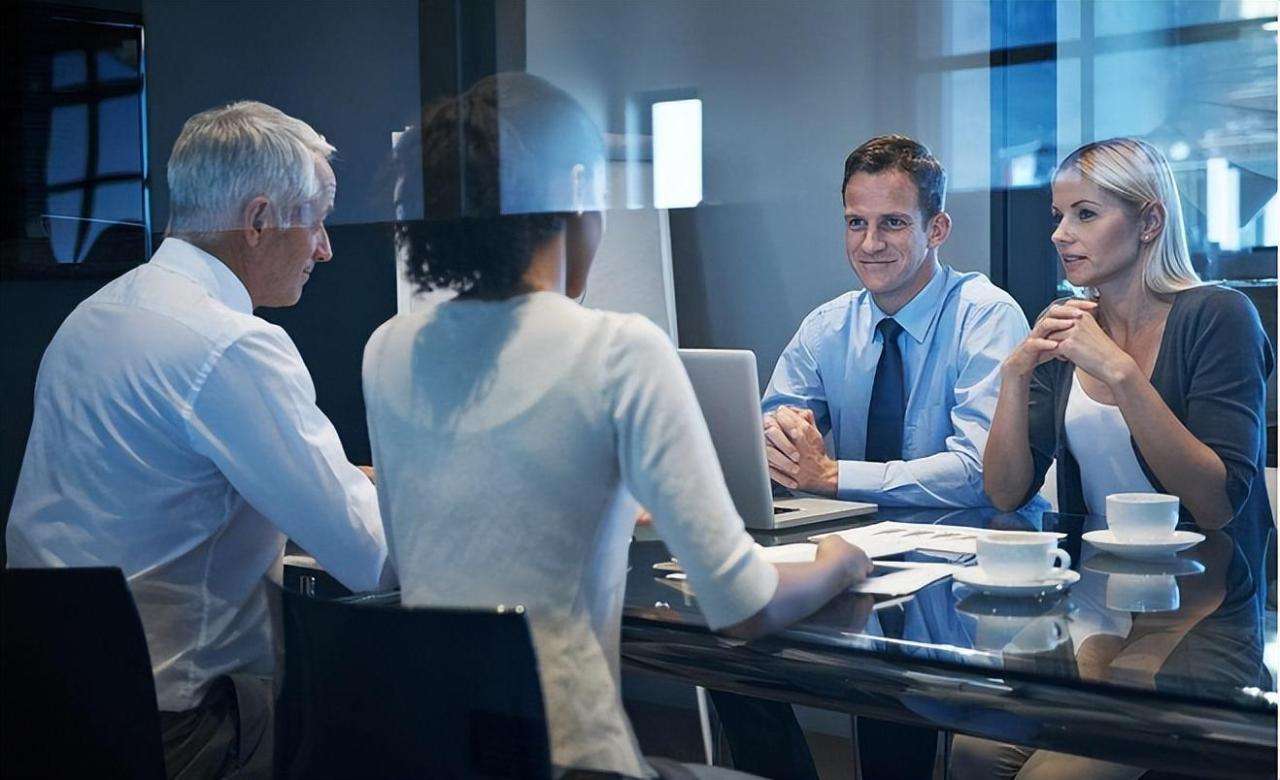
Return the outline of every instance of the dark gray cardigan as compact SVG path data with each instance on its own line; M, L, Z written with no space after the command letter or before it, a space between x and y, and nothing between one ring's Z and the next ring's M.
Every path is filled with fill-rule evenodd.
M1261 556L1274 521L1265 483L1266 430L1265 425L1266 381L1273 367L1273 353L1253 304L1239 291L1210 284L1175 294L1150 382L1173 413L1197 439L1212 449L1222 459L1227 471L1227 493L1234 513L1228 529L1241 545L1256 575L1261 573ZM1054 360L1037 367L1030 385L1029 434L1035 473L1026 501L1040 489L1050 463L1057 458L1058 503L1062 512L1086 513L1077 456L1067 448L1063 427L1075 364ZM1148 465L1131 436L1130 443L1144 474L1157 491L1168 492ZM1184 506L1182 521L1195 522Z

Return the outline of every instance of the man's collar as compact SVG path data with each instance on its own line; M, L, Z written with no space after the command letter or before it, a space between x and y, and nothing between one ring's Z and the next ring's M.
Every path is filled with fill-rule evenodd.
M252 315L253 307L251 298L244 285L229 267L216 257L188 242L174 237L166 237L150 262L192 280L203 287L215 298L233 310Z
M930 327L938 312L938 306L947 288L950 269L934 260L934 269L930 281L906 304L892 316L917 343L923 343ZM889 316L875 302L873 297L868 295L872 313L872 328L877 327L882 320Z

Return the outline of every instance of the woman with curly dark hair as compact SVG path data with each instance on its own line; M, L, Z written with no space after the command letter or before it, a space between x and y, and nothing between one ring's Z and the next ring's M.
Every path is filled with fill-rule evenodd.
M816 562L775 567L761 557L733 506L690 384L666 335L642 317L585 309L571 299L581 294L603 230L605 163L600 133L580 106L560 89L525 73L488 77L459 98L427 112L420 132L410 131L397 147L399 209L403 217L396 231L413 280L424 290L454 290L457 298L384 323L365 348L364 385L383 518L406 605L472 607L522 603L527 609L542 682L554 765L564 774L576 769L648 778L663 772L708 777L737 775L708 767L682 767L642 758L621 704L618 645L628 546L636 515L632 495L651 511L655 527L684 567L710 627L745 638L768 633L811 613L871 569L866 554L833 536L820 544Z

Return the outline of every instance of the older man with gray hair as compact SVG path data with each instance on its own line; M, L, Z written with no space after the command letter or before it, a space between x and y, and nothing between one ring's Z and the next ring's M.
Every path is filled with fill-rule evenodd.
M36 385L34 418L6 533L9 567L118 566L124 571L141 615L151 656L170 776L194 777L270 773L270 676L274 655L268 604L268 582L279 581L285 538L293 538L352 590L373 589L388 577L386 544L373 484L348 461L331 422L316 406L313 382L293 342L283 330L253 315L254 308L294 305L315 265L332 257L324 220L334 203L333 147L305 123L262 103L242 102L200 113L187 121L168 161L171 213L168 236L149 262L123 275L80 304L62 324L43 357Z

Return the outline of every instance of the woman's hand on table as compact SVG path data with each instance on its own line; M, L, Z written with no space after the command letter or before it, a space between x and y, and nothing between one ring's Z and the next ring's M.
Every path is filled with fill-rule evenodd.
M846 587L851 586L866 579L874 569L874 565L863 549L846 541L838 535L832 534L818 540L815 561L821 563L831 563L839 565L847 572L848 580Z
M758 612L742 622L722 629L725 634L748 640L772 633L815 613L854 584L870 575L872 564L865 551L832 534L818 543L814 561L807 563L783 563L773 564L778 573L778 583L772 599Z

